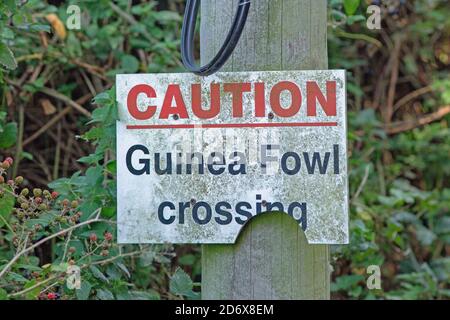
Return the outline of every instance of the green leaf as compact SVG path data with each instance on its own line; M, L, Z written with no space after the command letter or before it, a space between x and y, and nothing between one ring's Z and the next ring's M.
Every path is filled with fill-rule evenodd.
M96 164L101 160L103 159L103 156L104 155L95 153L81 158L77 160L78 162L88 164Z
M191 254L187 254L179 258L179 261L178 261L180 265L192 266L197 261L197 257L195 255Z
M11 214L15 204L15 197L11 194L9 192L5 192L3 196L3 197L0 198L0 216L3 218L0 218L0 227L3 227L5 223L4 221L8 221L9 219L10 214Z
M89 297L92 286L89 282L85 281L83 281L82 280L80 289L77 289L76 291L76 295L79 301L80 300L87 300Z
M104 282L109 283L109 281L107 277L95 266L92 265L89 267L91 272L92 272L93 276L100 280L102 280Z
M7 276L7 281L13 281L21 283L27 283L29 280L21 275L17 273L13 272L9 272Z
M39 24L32 24L28 26L29 30L37 32L45 32L50 33L51 31L51 29L49 25Z
M101 300L114 300L114 296L109 290L103 289L98 289L96 295L97 293L97 297Z
M3 132L2 122L6 119L7 113L3 111L0 111L0 133Z
M15 268L20 269L24 269L31 272L35 271L39 272L43 269L38 266L27 264L18 264L18 262L15 266Z
M33 159L33 155L30 153L22 151L21 154L21 159L26 159L32 161Z
M170 280L170 290L174 295L188 296L192 294L193 284L193 282L189 276L183 269L179 268L178 267Z
M438 220L434 231L438 234L443 234L450 233L450 216L445 216Z
M0 288L0 300L7 300L9 299L8 296L7 292L4 289Z
M2 66L7 69L12 70L16 69L17 67L17 63L12 52L9 47L5 44L1 42L0 43L0 66Z
M334 292L342 290L347 290L357 285L359 282L364 280L364 277L361 275L347 275L336 278L336 282L331 284L331 291Z
M4 0L2 1L4 6L8 9L10 13L14 12L17 8L17 5L15 0Z
M417 238L422 245L431 245L433 242L437 237L434 233L425 227L421 225L418 225L417 227L416 234Z
M166 23L172 21L180 21L182 20L179 14L173 11L172 11L160 10L162 11L158 11L157 14L156 13L159 22Z
M130 293L132 301L133 300L160 300L160 294L153 290L148 292L140 291L131 291Z
M139 62L134 56L130 55L123 55L121 59L121 68L127 73L134 73L138 71L139 67Z
M54 272L66 272L69 265L68 263L62 263L58 264L55 264L51 266L51 270Z
M6 149L11 147L16 143L17 139L17 123L13 122L9 123L5 125L2 133L0 133L0 149Z
M108 162L106 166L107 171L113 174L116 174L117 166L117 161L115 160L111 160L113 161Z
M366 20L365 16L361 15L353 15L349 17L348 16L347 23L349 25L351 25L357 22L364 21Z
M114 280L120 280L122 276L122 275L118 269L114 264L107 265L106 272L109 277L109 279Z
M117 262L116 265L119 269L121 269L124 274L129 278L131 278L131 275L129 271L126 266L122 263L121 262Z
M115 216L116 214L116 207L103 207L101 211L101 216L107 218L111 218Z
M450 279L450 257L445 257L447 258L443 258L437 259L431 262L431 267L433 271L440 280L443 281Z
M114 103L114 98L111 96L112 94L111 90L110 90L100 93L93 98L93 102L96 104L101 105L106 105Z
M360 0L344 0L344 2L343 2L346 15L349 16L353 15L355 13L359 6L360 2Z
M41 285L36 287L30 291L26 293L26 298L29 300L36 300L41 290L41 288L45 285ZM24 285L24 289L27 289L32 287L37 284L37 283L36 279L33 279L29 281Z
M148 250L149 251L145 251L140 255L139 260L139 262L140 266L145 267L151 266L155 258L156 254L154 251Z
M98 108L93 111L92 115L91 120L89 123L89 124L99 122L104 122L107 118L108 117L110 112L110 108L106 107L101 107L103 108Z

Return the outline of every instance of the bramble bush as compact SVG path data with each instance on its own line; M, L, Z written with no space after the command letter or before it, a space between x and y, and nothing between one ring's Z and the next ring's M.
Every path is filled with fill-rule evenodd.
M90 22L88 27L78 32L66 31L62 20L66 18L65 5L58 8L39 1L29 1L22 6L10 1L1 4L0 63L14 71L3 70L0 78L2 85L2 111L0 140L9 142L0 146L5 154L14 147L17 156L8 168L2 169L0 209L0 299L155 299L188 296L195 298L199 295L191 290L195 285L186 273L171 266L175 251L171 245L140 245L118 246L115 241L116 225L115 164L114 155L116 108L112 89L97 95L92 103L98 106L91 114L85 111L77 121L77 127L88 125L92 128L80 136L80 140L92 143L91 154L78 159L84 168L68 178L57 179L44 188L27 188L32 180L25 167L19 170L19 163L30 165L41 151L25 152L22 147L25 131L23 118L6 124L7 116L6 108L14 103L10 90L20 90L19 101L14 102L29 111L34 97L44 92L54 100L46 100L58 110L58 99L75 104L71 97L80 93L67 74L78 72L93 75L92 80L87 80L90 93L110 87L114 74L122 72L153 72L180 65L175 33L166 31L179 29L180 15L167 11L154 11L155 2L145 2L132 8L131 13L124 9L125 1L119 1L118 5L107 1L85 3ZM24 72L27 65L44 66L52 72L37 73L19 89L14 79ZM81 289L71 289L67 281L72 275L66 272L77 269L69 267L78 267L81 273ZM131 52L152 51L152 56L139 62ZM18 26L22 22L28 26L35 18L43 24L30 30ZM192 255L186 254L184 260L185 265L193 265ZM92 64L103 65L111 60L111 67L107 71ZM46 33L51 27L56 36L50 39ZM24 177L14 177L14 171L24 172ZM47 89L54 84L59 83L54 91ZM45 165L36 174L45 173ZM14 114L9 114L9 119L15 119ZM32 36L37 31L40 37ZM64 70L63 74L56 71Z

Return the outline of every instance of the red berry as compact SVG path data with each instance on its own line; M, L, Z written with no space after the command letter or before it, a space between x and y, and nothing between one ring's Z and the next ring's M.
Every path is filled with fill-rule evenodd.
M106 241L111 241L113 239L113 235L109 232L105 232L104 237Z
M47 294L47 298L51 300L54 300L58 297L57 296L55 293L51 292Z
M13 163L13 159L10 157L8 157L4 160L6 161L10 164L8 165L12 165Z
M51 198L54 199L56 199L58 197L59 193L55 191L54 190L51 194Z
M4 177L0 175L0 184L3 184L5 181Z
M14 185L14 181L12 180L8 180L7 183L9 186L13 186Z
M39 205L39 203L40 205L43 201L41 197L36 197L35 199L35 203Z
M90 234L89 239L91 242L96 242L97 240L97 235L95 233L91 233L93 234Z

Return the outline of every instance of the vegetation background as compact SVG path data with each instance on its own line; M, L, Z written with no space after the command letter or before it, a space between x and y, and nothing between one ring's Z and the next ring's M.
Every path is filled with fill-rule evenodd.
M0 299L198 299L200 295L200 246L186 245L136 245L116 246L115 241L115 118L114 75L118 73L182 72L179 50L181 24L184 1L172 0L92 0L80 1L2 0L0 4ZM329 0L329 46L330 68L348 69L348 82L351 213L351 245L333 247L332 297L336 299L448 299L450 295L450 77L450 6L447 0L375 1L349 0ZM382 7L382 29L368 30L366 9L371 3ZM382 290L368 290L366 267L379 264L382 272ZM71 3L79 6L82 19L80 30L69 30L66 24L75 11L66 11ZM67 284L67 268L81 271L82 284L80 289L70 289Z

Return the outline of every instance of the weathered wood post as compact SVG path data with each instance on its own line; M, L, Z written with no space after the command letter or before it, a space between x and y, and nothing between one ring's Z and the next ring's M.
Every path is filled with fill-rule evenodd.
M285 214L271 214L256 217L243 229L236 244L232 245L204 245L202 252L202 299L328 299L330 278L328 245L309 245L303 232L292 218ZM253 0L245 29L238 46L234 54L222 71L249 71L319 69L327 69L327 0ZM223 40L230 25L237 5L237 0L207 0L202 2L201 13L201 56L202 62L208 61L217 51Z

